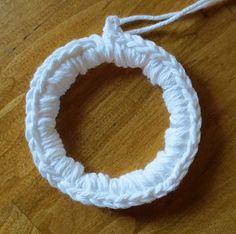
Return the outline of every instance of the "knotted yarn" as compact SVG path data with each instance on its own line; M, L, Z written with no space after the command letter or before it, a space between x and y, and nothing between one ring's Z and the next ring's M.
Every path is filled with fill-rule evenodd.
M201 116L197 94L193 88L190 80L182 66L177 61L175 57L153 42L142 38L136 33L143 33L157 28L173 21L184 15L203 8L216 1L201 0L181 11L157 16L134 16L123 18L115 16L107 17L102 36L96 34L70 42L64 46L57 49L48 57L36 71L30 83L30 88L26 96L26 128L25 133L34 162L42 176L48 180L51 186L55 187L75 200L85 204L92 204L100 207L121 208L126 208L150 202L165 195L176 188L186 174L197 152L200 139ZM55 128L56 120L60 107L60 98L69 88L79 74L85 74L88 70L105 62L112 63L119 67L141 68L144 74L153 85L158 85L162 88L164 101L170 114L170 126L165 133L165 147L163 151L158 152L155 158L142 169L133 171L115 178L103 173L86 173L82 164L71 157L67 156L61 139ZM154 25L125 32L121 28L121 24L141 19L162 21Z

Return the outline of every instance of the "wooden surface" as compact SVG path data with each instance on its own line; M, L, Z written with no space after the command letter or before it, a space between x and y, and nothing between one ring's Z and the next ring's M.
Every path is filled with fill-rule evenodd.
M193 1L173 1L169 0L143 1L117 1L97 0L75 1L37 0L26 1L20 0L9 1L1 0L0 5L0 127L0 233L138 233L142 234L161 233L236 233L236 146L236 35L236 1L227 2L221 5L184 18L166 27L144 36L154 41L176 56L186 69L199 96L203 120L202 137L198 154L188 174L178 189L166 197L150 204L125 210L102 209L77 203L50 186L39 174L33 163L24 135L25 96L31 78L38 65L56 48L75 38L79 38L95 33L101 33L105 17L114 14L125 16L136 14L157 14L180 9ZM61 110L57 120L57 128L65 144L67 152L86 166L87 171L102 171L114 176L142 167L154 157L155 153L163 147L163 134L168 125L168 115L158 87L152 87L138 69L120 69L108 63L90 71L78 80L62 99ZM141 24L134 24L127 27L137 27Z

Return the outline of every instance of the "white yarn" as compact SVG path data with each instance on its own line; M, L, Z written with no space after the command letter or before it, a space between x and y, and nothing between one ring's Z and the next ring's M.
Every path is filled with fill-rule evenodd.
M139 20L162 21L157 23L150 26L143 27L141 28L128 31L131 34L140 34L151 31L171 23L175 21L185 15L195 12L199 10L221 2L223 1L221 0L201 0L197 1L193 4L179 11L160 15L159 16L143 15L138 15L121 18L119 23L120 25L131 22Z
M93 204L100 207L121 208L126 208L150 202L165 195L176 188L187 172L189 167L192 162L197 151L200 138L201 117L197 94L193 88L190 80L182 67L173 56L154 43L139 36L123 32L120 27L121 24L139 19L154 19L150 16L130 17L121 19L113 16L106 19L103 36L95 35L72 41L52 53L36 71L30 85L30 89L26 96L26 135L34 162L42 176L46 178L52 186L56 187L68 195L74 200L80 201L84 204ZM159 85L163 90L163 97L170 115L170 126L165 133L165 149L158 153L154 160L145 166L145 168L128 173L116 178L112 178L102 173L85 173L83 164L76 162L72 158L67 156L61 139L55 128L56 122L55 120L60 108L60 98L70 87L75 80L78 74L85 74L89 68L93 68L105 62L113 63L120 67L140 67L153 85ZM189 13L206 6L211 1L199 1L192 7L188 7L181 11L155 17L155 20L161 20L172 22L173 17L177 18L181 15ZM145 32L158 26L154 25L154 27L137 29L130 32Z

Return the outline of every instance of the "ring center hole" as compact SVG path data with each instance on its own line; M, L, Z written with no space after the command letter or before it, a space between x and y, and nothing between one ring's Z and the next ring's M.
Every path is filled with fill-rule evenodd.
M142 73L140 69L127 69L119 68L112 64L103 64L95 68L89 70L86 75L82 75L78 76L76 81L61 99L61 106L59 114L57 118L57 129L62 139L68 156L73 157L76 161L80 161L85 167L86 172L101 172L109 174L111 176L118 176L132 170L142 168L149 162L153 160L157 152L164 147L164 132L169 124L169 117L162 97L160 88L152 85Z

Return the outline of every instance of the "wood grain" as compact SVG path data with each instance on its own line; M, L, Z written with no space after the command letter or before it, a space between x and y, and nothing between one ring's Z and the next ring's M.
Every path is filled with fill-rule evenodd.
M56 48L75 38L79 38L95 33L101 33L105 17L114 14L122 16L137 14L158 14L180 9L193 1L134 1L118 1L96 0L78 1L34 0L29 1L17 0L13 1L1 0L0 5L0 163L0 233L138 233L142 234L161 233L236 233L236 227L236 156L236 104L236 5L234 1L226 2L222 5L196 13L166 27L145 35L175 55L186 69L199 95L203 119L202 136L199 152L188 174L178 189L166 197L150 204L125 210L102 209L77 203L50 186L39 174L33 163L24 135L25 96L32 75L39 64ZM61 100L61 110L57 120L57 126L69 155L82 162L88 171L102 171L114 176L142 167L154 157L155 153L163 147L164 132L168 125L168 114L162 99L160 89L149 84L139 69L120 69L108 64L104 64L78 78L76 82ZM126 27L132 28L142 25L135 23Z

